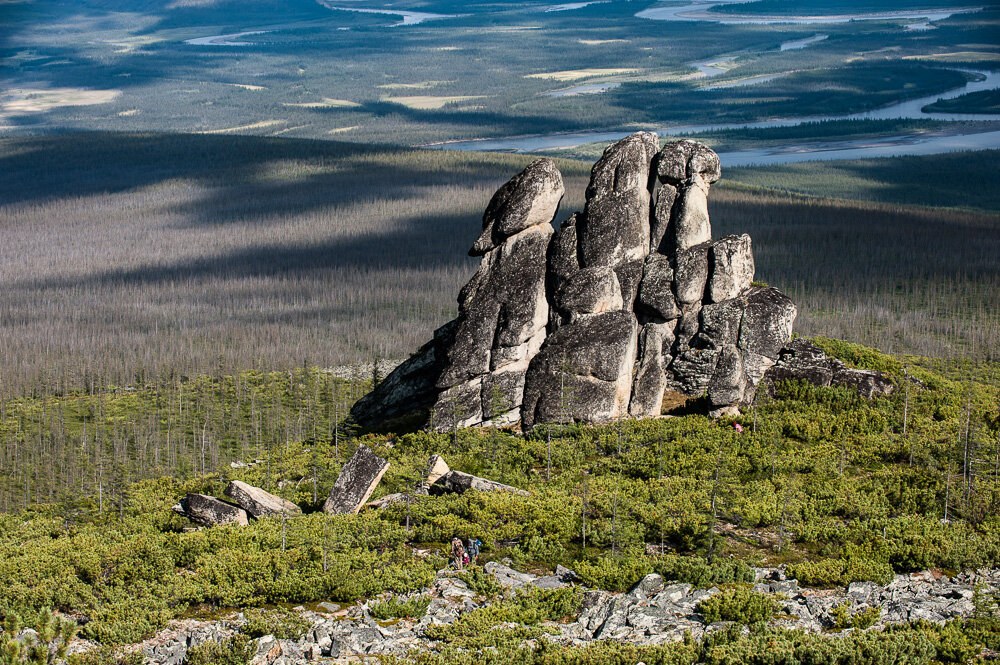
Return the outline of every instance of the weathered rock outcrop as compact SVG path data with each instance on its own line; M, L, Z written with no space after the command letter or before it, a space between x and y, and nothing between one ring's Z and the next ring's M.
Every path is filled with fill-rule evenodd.
M818 386L845 386L853 388L862 396L870 399L876 396L890 395L895 390L895 384L885 375L875 371L849 368L842 361L826 356L818 346L806 339L796 339L780 349L778 362L765 372L764 379L769 393L773 394L778 383L784 380L803 380Z
M949 578L928 571L897 576L886 586L871 582L853 582L845 589L805 589L778 568L754 569L754 591L774 599L781 607L779 614L767 622L770 629L791 629L826 636L836 642L859 628L843 629L837 622L838 612L848 611L852 615L878 608L875 624L866 631L877 632L891 626L919 620L942 625L949 620L974 616L976 587L993 594L1000 588L1000 569L968 571ZM292 610L308 623L309 628L299 639L279 639L270 634L256 639L251 665L305 665L316 662L378 662L387 657L403 658L416 652L437 653L443 644L427 635L429 626L451 624L464 615L498 601L475 593L455 570L441 570L427 588L396 598L429 597L430 602L423 616L387 622L374 621L369 610L379 599L364 601L345 609L323 602L313 612L300 607ZM553 629L537 639L581 647L603 639L644 646L678 642L688 635L696 639L734 625L729 622L710 623L699 610L699 603L721 592L718 587L698 588L653 573L640 580L627 594L582 587L573 571L558 566L554 575L539 576L489 561L483 571L510 591L535 587L554 589L575 583L582 593L580 613L561 622L548 624ZM154 665L178 665L184 661L188 649L209 640L223 641L245 626L248 618L238 613L214 621L177 620L135 648ZM77 646L77 652L95 649L93 643ZM502 628L515 628L518 623L503 623Z
M708 188L721 177L718 156L704 145L689 140L668 143L660 150L658 136L642 131L609 146L592 170L584 210L568 217L555 232L551 226L564 190L561 176L551 159L536 160L497 191L484 214L482 232L469 253L483 257L478 271L459 294L459 318L436 331L435 338L354 407L352 414L361 425L374 426L412 413L438 431L475 425L520 425L526 429L537 423L568 421L605 422L624 416L660 416L665 391L672 390L691 396L706 395L713 409L721 412L752 401L758 384L790 338L797 308L775 288L753 286L754 262L750 236L733 234L713 241L708 212Z
M293 515L300 514L301 510L296 504L241 481L234 480L229 483L224 492L226 496L230 497L254 519L274 515Z
M330 514L342 514L357 513L369 498L390 465L388 461L376 455L365 444L360 444L350 459L341 471L323 506L323 511Z

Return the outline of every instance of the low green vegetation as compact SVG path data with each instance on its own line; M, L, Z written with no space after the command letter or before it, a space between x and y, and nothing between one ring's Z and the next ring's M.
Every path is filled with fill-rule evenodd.
M184 661L185 665L245 665L254 654L256 645L250 637L242 634L237 634L223 641L208 640L187 650Z
M488 648L519 647L526 639L536 639L547 631L537 624L577 615L580 609L580 595L574 588L565 588L550 590L531 587L515 593L510 597L461 615L452 624L431 624L425 631L427 636L448 646L477 651ZM516 623L516 627L504 627L497 629L500 624Z
M246 623L242 626L241 631L252 638L272 635L278 639L298 640L309 630L310 624L298 614L281 607L248 610L245 614Z
M881 613L881 608L876 606L868 607L856 612L852 611L852 606L851 601L846 600L833 609L833 615L835 622L835 628L839 630L850 628L866 629L872 626L879 620Z
M788 382L738 419L745 432L699 415L589 427L562 426L529 434L473 429L450 434L359 435L331 416L330 395L314 369L275 379L250 376L189 379L191 385L215 386L184 409L195 412L219 399L205 414L223 415L229 434L205 450L206 474L201 475L202 447L174 448L170 454L190 459L188 477L157 477L135 482L117 474L142 448L109 449L83 476L105 469L104 483L66 484L75 491L36 501L0 517L0 616L26 616L50 608L88 618L80 635L110 645L135 642L161 629L170 618L236 608L250 609L251 634L299 631L274 609L257 615L254 607L325 600L347 603L387 593L404 598L426 587L446 562L446 544L455 536L481 538L485 560L509 556L517 566L550 569L559 563L574 568L588 586L625 591L651 572L701 587L749 583L749 566L784 563L803 584L833 586L931 568L953 571L1000 565L1000 482L995 461L1000 453L1000 371L995 364L961 364L908 356L891 356L849 343L820 339L818 343L853 366L889 372L899 387L892 397L867 401L850 390ZM495 493L416 497L409 503L354 515L328 516L317 510L344 460L359 440L392 462L375 496L411 489L432 454L441 453L453 467L530 490L530 496ZM447 644L512 649L573 610L568 594L510 596L477 566L461 574L472 590L499 603L440 634ZM302 517L193 531L169 507L188 490L218 495L231 477L269 488L305 508ZM151 389L60 396L75 408L62 411L67 432L87 424L88 439L114 426L130 432L161 396ZM758 621L761 611L753 597L732 589L712 612ZM24 429L50 409L49 397L20 400L15 421ZM426 597L375 605L386 617L419 615ZM243 383L263 392L261 402L281 406L256 415L238 389L214 392ZM516 614L521 627L511 632L481 630ZM103 401L104 416L83 418L78 405Z
M415 595L403 600L399 599L395 596L391 596L387 599L369 605L368 610L372 617L381 620L388 620L398 618L407 618L418 619L423 616L432 599L429 595Z
M741 585L725 589L720 593L712 596L698 604L697 609L708 623L713 623L721 621L730 621L748 625L765 623L775 616L780 608L780 603L775 597L755 592L745 585Z

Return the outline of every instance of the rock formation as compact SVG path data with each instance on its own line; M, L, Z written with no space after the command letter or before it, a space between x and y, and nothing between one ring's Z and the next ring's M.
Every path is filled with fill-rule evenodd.
M714 410L720 413L751 401L764 372L778 360L780 350L790 339L797 308L775 288L753 286L754 264L750 236L734 234L713 241L707 206L709 187L721 177L718 157L707 146L688 140L668 143L660 150L657 134L640 132L609 146L592 169L584 210L568 217L555 232L552 226L565 186L552 160L538 159L497 191L484 214L482 232L469 254L483 257L477 272L459 294L459 317L436 331L434 338L351 409L355 420L365 426L398 424L401 417L414 417L431 428L442 430L477 425L521 424L526 430L537 423L568 421L605 422L624 416L660 416L665 390L706 397Z
M323 506L323 511L329 514L344 514L357 513L369 498L390 465L388 461L378 456L363 444L359 444L355 452L342 469Z

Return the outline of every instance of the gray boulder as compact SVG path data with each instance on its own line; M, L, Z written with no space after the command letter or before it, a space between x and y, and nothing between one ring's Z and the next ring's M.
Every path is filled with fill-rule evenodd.
M341 472L323 506L323 511L329 514L344 514L357 513L367 501L390 465L388 461L377 456L365 444L360 444Z
M648 316L668 321L680 318L680 311L672 290L672 285L674 281L674 272L669 258L660 254L650 254L645 261L643 274L638 293L637 302L637 311Z
M719 302L734 298L752 285L755 269L750 236L742 235L728 235L712 244L709 255L710 273L707 296L710 302Z
M661 218L666 212L666 204L657 203L657 231L663 233L667 252L679 252L711 240L711 227L708 213L707 200L710 185L719 179L721 171L717 155L705 145L689 140L666 143L655 159L655 167L658 178L667 193L660 196L670 202L669 220L665 221Z
M566 313L571 321L581 316L623 309L621 288L617 275L610 267L594 267L579 270L565 280L555 295L555 306L562 312Z
M247 512L241 507L210 496L194 493L189 493L172 509L197 524L208 527L229 524L248 525L248 520Z
M289 515L301 514L301 509L292 502L241 481L234 480L229 483L224 492L226 496L231 498L252 517L256 519L267 516L284 514Z
M493 491L510 492L524 496L528 496L529 492L514 487L468 474L460 471L451 470L436 480L430 487L430 494L435 495L454 493L463 493L470 490L474 491L495 492Z

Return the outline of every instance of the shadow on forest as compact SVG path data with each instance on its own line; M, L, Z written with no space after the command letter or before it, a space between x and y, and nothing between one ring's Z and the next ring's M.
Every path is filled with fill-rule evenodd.
M89 132L6 141L6 154L0 158L0 203L35 203L62 198L125 192L176 179L188 179L211 190L211 196L187 203L175 210L196 223L217 224L233 219L227 211L246 211L248 206L259 205L272 217L367 198L383 200L401 200L413 197L413 188L452 185L499 184L510 169L494 161L441 157L439 153L395 147L318 140L193 134ZM302 162L304 173L296 173L292 162ZM287 168L292 174L273 173ZM323 172L308 173L312 168Z
M384 232L371 232L349 237L332 238L324 242L307 245L294 245L283 243L257 245L227 253L176 262L165 266L153 266L124 270L112 270L81 278L74 277L39 280L22 280L14 285L19 288L44 289L101 285L113 287L162 283L200 282L214 279L287 277L322 271L340 270L379 271L408 270L435 270L448 267L463 267L468 264L467 249L473 242L478 230L478 219L462 214L417 216L399 220L395 228Z

